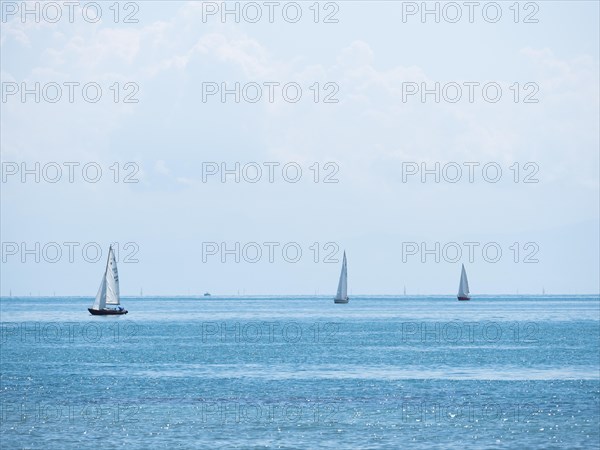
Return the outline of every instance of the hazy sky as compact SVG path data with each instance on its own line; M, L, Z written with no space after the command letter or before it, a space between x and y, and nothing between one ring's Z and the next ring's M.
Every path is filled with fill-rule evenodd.
M597 2L504 2L482 2L471 12L463 3L439 4L439 24L433 13L421 18L420 2L281 2L271 7L263 2L238 3L239 14L220 15L223 5L212 2L150 2L121 2L118 12L102 2L100 20L85 1L71 12L63 2L22 17L23 2L2 2L1 61L2 256L1 295L95 295L104 268L108 244L117 243L122 294L171 294L335 294L343 249L347 251L350 294L412 294L456 294L461 262L467 267L472 293L597 293L599 288L599 11ZM103 250L98 260L95 256L96 244Z

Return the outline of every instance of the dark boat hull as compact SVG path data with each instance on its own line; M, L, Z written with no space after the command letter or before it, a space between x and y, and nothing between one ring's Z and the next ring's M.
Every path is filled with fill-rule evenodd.
M339 304L345 304L349 302L349 298L345 298L347 299L334 299L334 303Z
M121 310L114 310L110 309L96 310L88 307L88 311L93 315L121 315L126 314L129 312L125 309Z
M463 301L471 300L470 299L470 297L464 297L458 296L458 300Z

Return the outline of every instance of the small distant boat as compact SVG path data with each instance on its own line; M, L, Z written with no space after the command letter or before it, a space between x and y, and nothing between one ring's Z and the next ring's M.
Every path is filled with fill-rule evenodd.
M206 297L210 297L212 295L208 292L205 292L203 295Z
M465 269L463 263L462 267L458 293L457 298L458 296L458 300L470 300L470 293L469 288L468 281Z
M345 251L344 250L342 266L337 292L334 299L334 303L348 303L349 299L347 295L347 264Z
M98 292L93 305L87 310L93 315L120 315L129 313L120 305L119 281L116 261L112 247L110 246L105 272Z

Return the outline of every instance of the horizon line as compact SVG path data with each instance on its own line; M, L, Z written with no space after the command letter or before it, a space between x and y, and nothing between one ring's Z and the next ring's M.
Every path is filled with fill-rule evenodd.
M120 295L121 298L209 298L213 297L220 298L253 298L276 297L297 297L320 298L333 298L336 294L232 294L210 294L208 297L203 294L158 294L128 295ZM471 294L471 298L478 298L504 296L511 297L529 296L548 297L565 296L569 297L578 296L600 296L600 293L506 293L492 293L475 295ZM407 298L412 297L456 297L456 294L397 294L354 294L349 298L389 297L403 297ZM52 298L56 297L69 298L94 298L96 295L60 295L53 294L49 295L0 295L0 299L21 298Z

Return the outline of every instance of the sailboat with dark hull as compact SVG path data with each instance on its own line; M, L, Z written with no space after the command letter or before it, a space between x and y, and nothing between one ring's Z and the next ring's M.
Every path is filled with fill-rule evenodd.
M107 263L102 281L93 305L87 310L93 315L121 315L129 313L120 304L119 281L116 260L112 247L110 245Z
M344 250L343 258L342 267L339 280L337 293L334 299L334 303L339 303L341 304L348 303L349 299L347 293L347 264L345 251Z
M463 264L462 266L460 282L459 281L459 286L458 295L457 293L458 300L465 301L470 300L470 294L468 281L465 269Z
M102 310L95 310L91 308L88 308L88 311L93 315L121 315L126 314L129 312L127 310L123 309L122 310L116 309L107 309L109 308Z

